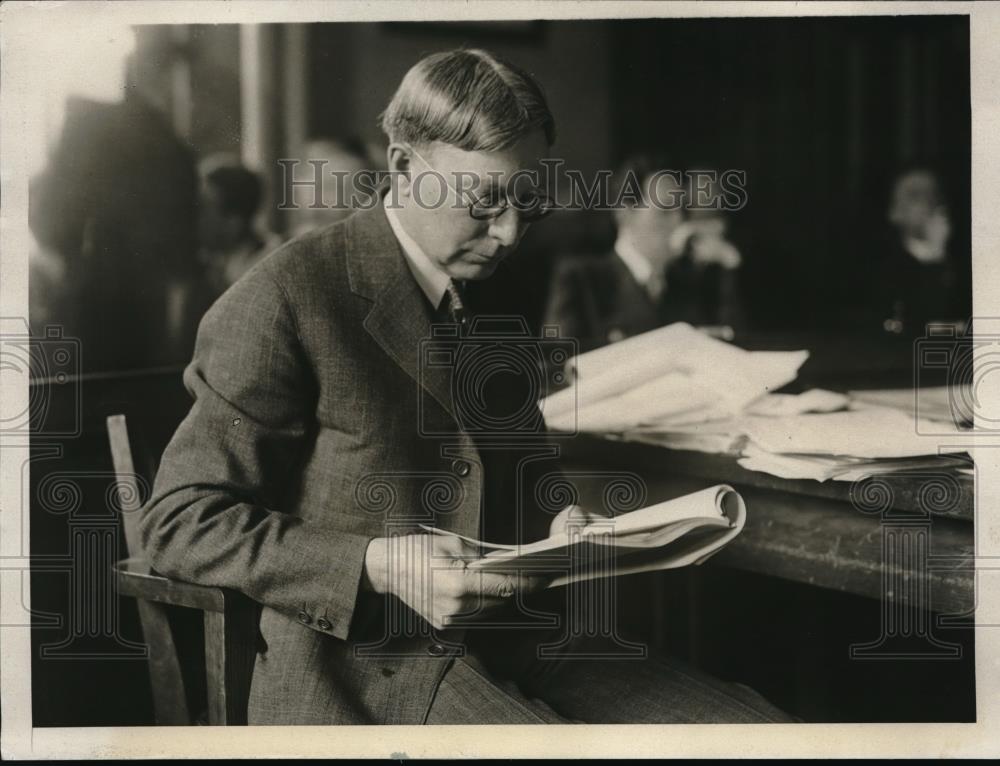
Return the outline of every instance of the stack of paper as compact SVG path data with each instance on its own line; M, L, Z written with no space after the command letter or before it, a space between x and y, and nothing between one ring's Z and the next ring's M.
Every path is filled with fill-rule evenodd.
M872 407L865 409L826 414L812 414L773 418L750 415L743 419L744 428L750 439L760 448L773 453L828 455L846 455L870 459L921 456L947 451L962 451L948 446L948 440L938 434L930 435L913 418L893 409ZM953 435L960 436L961 432L954 428Z
M942 455L967 452L965 433L950 422L928 421L924 416L945 414L944 398L933 394L921 399L911 392L867 392L850 396L817 388L797 395L772 392L794 379L808 352L749 352L703 334L681 322L575 357L567 365L574 384L540 402L548 426L555 430L620 434L627 439L671 448L737 455L741 466L789 479L854 480L866 475L954 463L969 466L967 461Z
M811 413L835 412L846 408L849 403L848 397L840 393L819 389L812 389L801 394L770 394L750 403L745 409L746 414L752 415L775 416L787 416Z
M574 384L548 397L540 404L548 426L555 430L576 430L593 432L624 431L651 424L666 430L672 425L687 425L731 418L740 413L747 404L793 380L809 352L750 352L709 337L685 323L677 323L572 358L567 365Z
M952 468L957 471L968 472L968 461L956 456L941 456L935 455L897 459L866 459L846 456L799 455L770 453L750 443L741 450L744 456L738 462L742 467L787 479L795 479L855 481L873 475L915 470Z
M972 391L969 385L895 389L853 391L848 394L854 406L871 405L891 408L924 419L945 422L958 422L964 425L972 426Z
M628 440L678 450L698 451L713 454L721 454L740 455L746 438L739 432L726 430L717 432L695 428L689 430L673 430L669 431L650 429L641 429L630 431L626 435Z
M931 431L924 424L897 410L877 407L826 414L809 414L775 418L750 415L742 420L748 439L742 450L744 456L737 462L745 468L762 471L785 478L832 479L852 481L867 475L928 467L941 467L951 463L967 465L965 461L940 456L966 452L961 432L956 427L950 435L942 435L940 423Z

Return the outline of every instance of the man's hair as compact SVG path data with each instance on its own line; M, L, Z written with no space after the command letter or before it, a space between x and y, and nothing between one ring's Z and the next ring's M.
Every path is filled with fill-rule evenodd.
M931 177L936 191L942 202L946 204L950 198L949 181L941 163L933 158L929 157L917 157L896 165L889 181L889 199L894 195L899 182L905 177L917 174L925 174Z
M555 124L542 90L529 74L485 51L477 49L461 49L426 56L408 71L381 118L381 126L391 140L413 143L442 142L467 151L493 151L508 148L536 129L543 131L549 146L555 141Z
M609 198L612 203L626 191L628 200L634 197L634 191L639 190L644 202L649 202L649 190L648 185L653 175L661 171L681 172L680 165L673 164L666 153L639 153L631 155L624 160L611 180L609 191ZM687 192L687 180L683 175L679 186L682 192ZM682 212L687 212L681 207Z
M230 215L234 214L248 221L253 218L260 204L263 190L261 181L257 174L241 165L219 165L205 172L205 181L219 192L221 212Z

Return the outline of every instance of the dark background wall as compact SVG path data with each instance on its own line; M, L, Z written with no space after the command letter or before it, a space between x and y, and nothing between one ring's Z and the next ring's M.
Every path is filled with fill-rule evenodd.
M957 17L832 18L628 21L612 25L614 148L619 153L661 146L675 153L682 167L704 162L747 170L748 204L733 221L747 254L746 282L758 324L785 327L801 322L822 324L844 296L830 287L851 288L845 272L864 280L867 260L883 228L891 175L902 163L927 159L943 167L954 210L956 244L969 252L970 95L967 18Z

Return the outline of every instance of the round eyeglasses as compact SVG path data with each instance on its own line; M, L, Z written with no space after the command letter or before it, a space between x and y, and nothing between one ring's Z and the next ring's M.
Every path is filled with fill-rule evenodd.
M478 197L469 192L465 193L473 199L467 206L470 217L478 221L493 220L500 217L509 207L515 209L525 223L534 223L548 216L557 209L557 204L553 199L536 188L527 188L516 194L513 200L505 193L494 190ZM436 169L414 149L410 147L412 153L422 161L427 167L438 175L455 195L457 199L462 200L463 196L447 179L445 175Z
M519 194L512 200L508 195L499 193L490 193L473 200L468 206L470 216L476 220L492 220L497 218L505 212L509 207L513 207L524 221L531 223L543 219L552 213L556 208L556 203L551 198L535 189L531 189Z

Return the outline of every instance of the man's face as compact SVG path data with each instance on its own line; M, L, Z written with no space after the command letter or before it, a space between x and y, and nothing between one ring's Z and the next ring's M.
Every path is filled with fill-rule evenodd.
M889 220L907 236L924 237L929 223L934 215L943 208L943 202L938 184L933 174L920 170L907 173L898 179L894 187L888 215Z
M645 204L622 209L616 213L619 230L625 232L639 252L658 268L670 261L673 254L670 242L671 234L683 221L683 214L679 206L683 200L681 196L682 190L673 177L668 175L661 175L651 182L647 179L647 199ZM649 194L655 194L656 205L651 202ZM655 189L648 189L655 183Z
M512 204L498 216L489 220L476 220L470 214L468 204L474 198L496 199L508 195L513 201L515 189L519 192L544 178L542 162L549 148L541 131L526 137L511 148L492 152L467 151L441 143L415 147L416 153L409 156L408 177L399 187L409 233L429 257L453 278L460 280L480 280L491 276L501 261L515 249L529 225ZM463 205L456 200L456 191L463 192ZM441 177L452 187L445 185Z

